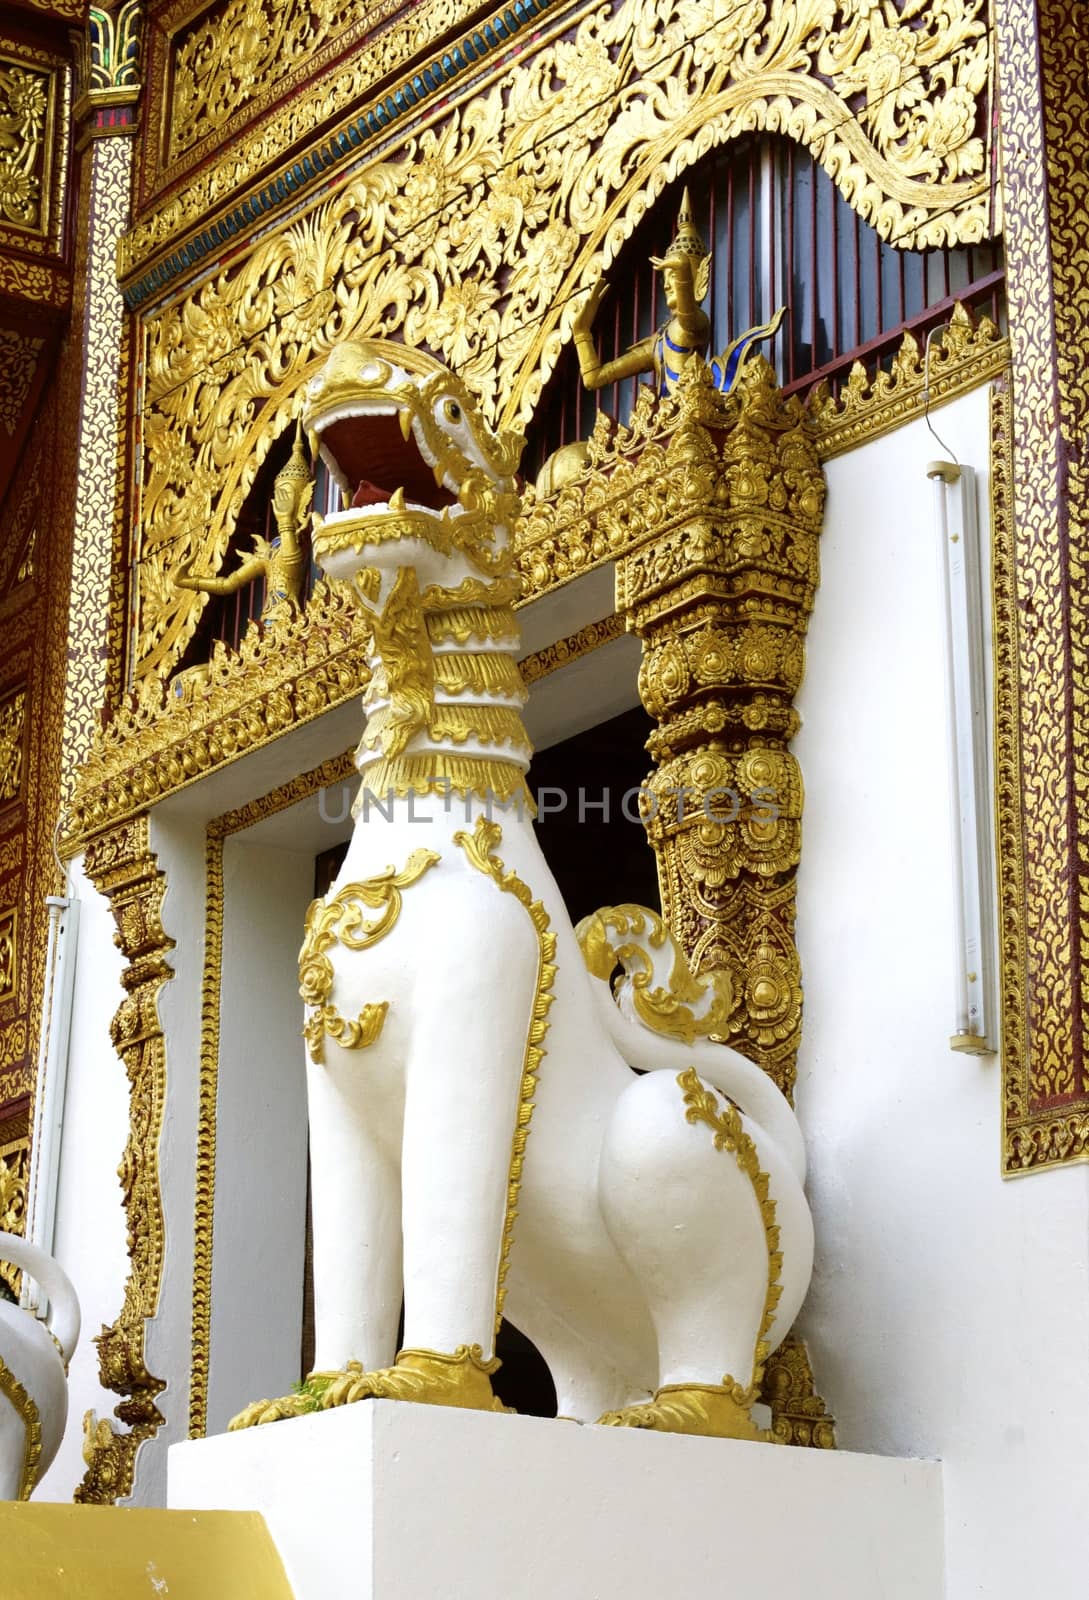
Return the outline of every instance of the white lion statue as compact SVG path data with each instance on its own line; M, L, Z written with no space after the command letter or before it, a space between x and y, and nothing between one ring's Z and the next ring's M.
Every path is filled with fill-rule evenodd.
M0 1499L26 1500L55 1457L64 1433L68 1406L67 1369L78 1340L81 1314L75 1292L65 1273L50 1255L16 1235L0 1232L0 1258L30 1275L49 1298L48 1315L44 1321L28 1310L0 1301L0 1424Z
M514 479L521 439L489 430L460 380L419 350L369 340L339 346L309 386L306 424L348 507L315 523L315 554L327 575L352 582L374 625L354 833L335 886L309 910L299 969L307 1019L316 1327L316 1369L296 1394L248 1406L232 1428L375 1397L496 1410L494 1341L502 1313L536 1344L554 1377L560 1415L580 1420L751 1439L768 1437L750 1415L764 1361L789 1329L809 1286L813 1244L801 1133L790 1104L756 1064L711 1039L731 1006L723 974L697 978L657 914L630 905L604 910L573 929L533 831L525 776L531 752L523 725L511 529L519 506Z

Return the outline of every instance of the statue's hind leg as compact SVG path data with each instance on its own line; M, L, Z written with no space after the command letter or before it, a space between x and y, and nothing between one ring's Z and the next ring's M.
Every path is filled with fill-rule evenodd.
M660 1385L652 1403L604 1416L602 1422L754 1439L766 1437L749 1416L764 1355L794 1318L808 1284L812 1255L812 1228L804 1196L794 1174L767 1139L722 1096L689 1073L654 1072L635 1081L620 1098L604 1140L599 1181L602 1210L615 1245L643 1289L659 1341Z

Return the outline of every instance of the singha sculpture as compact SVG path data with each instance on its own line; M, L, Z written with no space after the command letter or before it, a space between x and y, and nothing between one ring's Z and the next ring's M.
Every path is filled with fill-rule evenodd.
M753 1439L765 1436L750 1416L764 1360L789 1329L809 1285L813 1243L800 1128L786 1099L756 1064L712 1040L734 1001L725 974L696 977L658 915L631 905L603 910L573 929L533 831L525 777L531 752L523 724L512 528L519 504L514 476L522 440L490 431L461 382L419 350L371 340L338 347L310 386L305 421L349 508L315 521L314 552L327 574L352 582L373 621L373 644L354 833L334 887L310 907L300 962L308 1054L316 1328L316 1369L296 1394L248 1406L233 1428L374 1397L501 1410L491 1386L495 1335L503 1313L537 1345L554 1377L560 1414L578 1420Z
M78 1340L81 1319L77 1296L66 1274L49 1254L16 1235L0 1232L0 1257L33 1277L49 1299L48 1318L43 1321L30 1311L0 1301L0 1499L27 1499L55 1457L64 1435L68 1404L67 1369Z

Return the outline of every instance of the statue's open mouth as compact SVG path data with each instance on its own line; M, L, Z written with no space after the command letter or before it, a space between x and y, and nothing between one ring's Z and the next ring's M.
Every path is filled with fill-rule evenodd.
M442 466L432 460L411 410L403 405L358 402L326 416L313 419L311 426L322 458L343 496L344 508L325 517L326 525L351 517L411 511L444 518L460 513L455 487Z

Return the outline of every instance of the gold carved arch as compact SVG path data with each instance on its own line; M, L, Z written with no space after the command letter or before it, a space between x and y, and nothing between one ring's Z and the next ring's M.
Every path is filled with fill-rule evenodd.
M751 130L782 132L810 148L854 207L889 241L906 247L981 239L992 230L989 154L981 133L991 72L990 35L980 18L981 0L930 0L927 6L879 0L621 0L617 6L577 10L566 34L543 33L512 63L486 73L449 109L422 112L397 150L369 162L231 264L144 319L145 379L137 676L161 677L175 666L200 617L198 597L174 589L170 574L186 556L202 571L218 570L246 493L274 438L290 418L301 385L335 342L349 335L397 335L433 350L479 393L489 420L518 425L529 417L568 337L580 295L604 272L662 189L712 147Z

